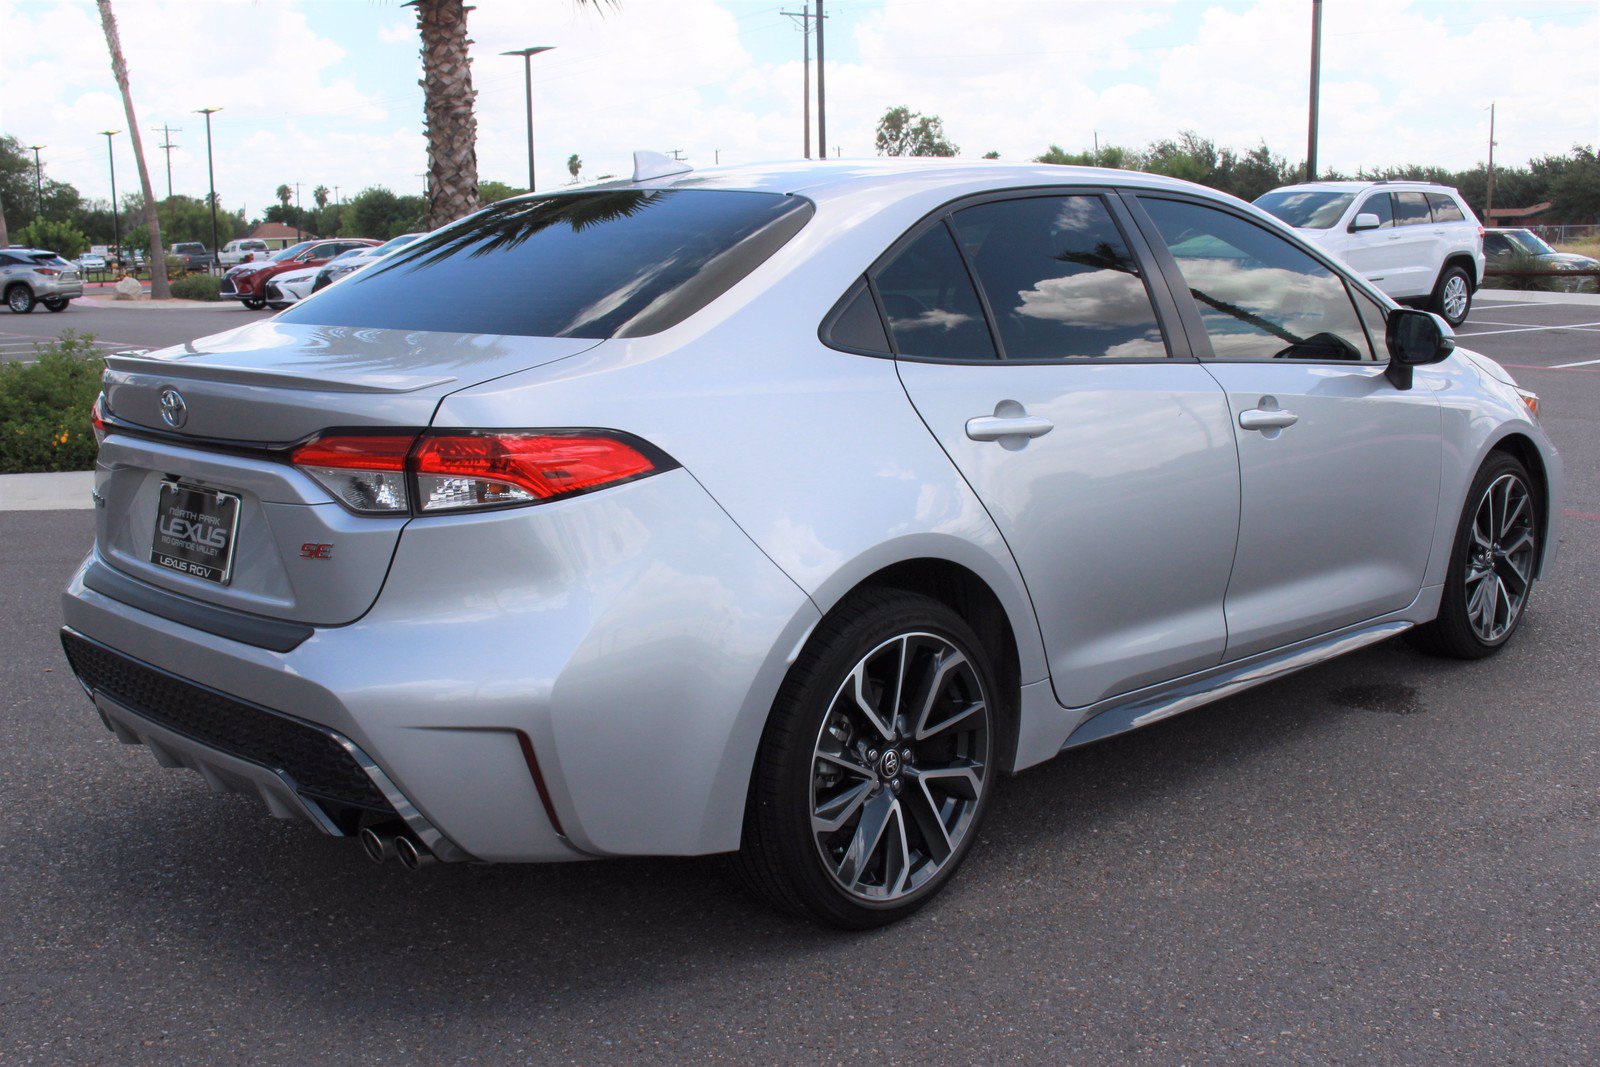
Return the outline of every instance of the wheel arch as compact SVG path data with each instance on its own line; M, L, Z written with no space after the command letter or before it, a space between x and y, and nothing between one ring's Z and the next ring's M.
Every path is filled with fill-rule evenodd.
M1535 573L1543 576L1546 558L1555 533L1550 514L1551 488L1549 471L1543 455L1533 440L1524 434L1513 430L1494 442L1484 456L1485 461L1495 453L1504 453L1519 461L1528 472L1533 484L1536 513L1540 529L1544 534L1537 546L1537 559Z
M1466 273L1469 285L1472 291L1476 292L1480 286L1480 280L1477 275L1477 265L1474 259L1468 252L1457 252L1449 255L1444 261L1436 278L1434 290L1437 290L1445 275L1453 267L1461 267Z

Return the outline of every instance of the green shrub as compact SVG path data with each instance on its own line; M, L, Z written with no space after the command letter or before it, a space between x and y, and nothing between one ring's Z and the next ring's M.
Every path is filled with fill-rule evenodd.
M1556 291L1562 288L1564 280L1549 276L1524 277L1514 275L1510 276L1494 273L1498 271L1509 271L1513 272L1547 270L1551 268L1549 264L1530 254L1514 250L1510 255L1488 266L1482 288L1521 291Z
M220 301L220 278L208 274L194 273L171 282L170 289L172 298L207 301Z
M11 233L10 240L17 245L52 251L67 259L74 259L88 247L89 239L68 222L36 219L27 225Z
M101 377L104 365L90 335L79 336L69 329L54 343L36 345L37 360L32 363L11 362L0 364L0 473L84 470L93 468L97 447L90 412L101 389Z

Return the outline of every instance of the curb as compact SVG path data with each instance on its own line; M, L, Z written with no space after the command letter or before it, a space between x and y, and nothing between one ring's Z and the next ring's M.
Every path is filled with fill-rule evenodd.
M95 471L75 471L0 475L0 511L88 510L94 507L91 495L94 483Z
M120 300L86 296L74 299L75 303L94 309L140 310L179 310L217 312L235 311L243 307L235 301L213 302L175 299L159 301L149 299L129 300Z
M1590 306L1600 306L1600 294L1547 292L1491 289L1480 287L1474 294L1475 300L1484 300L1495 302L1585 305Z

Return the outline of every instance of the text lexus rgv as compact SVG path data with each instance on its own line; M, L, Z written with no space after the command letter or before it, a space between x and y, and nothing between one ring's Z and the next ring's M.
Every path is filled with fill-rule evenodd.
M502 202L428 236L271 319L163 351L110 357L98 411L97 544L65 592L63 643L74 670L115 735L320 829L411 865L736 852L743 880L776 905L848 928L888 922L928 902L955 874L1004 775L1396 634L1449 657L1484 657L1511 639L1556 551L1563 468L1527 394L1493 361L1457 348L1441 320L1395 303L1261 210L1184 182L1107 170L946 162L803 163L700 171L641 155L634 180Z

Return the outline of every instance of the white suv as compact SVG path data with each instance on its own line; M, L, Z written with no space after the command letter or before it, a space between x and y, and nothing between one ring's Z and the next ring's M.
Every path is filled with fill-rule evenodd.
M1254 203L1295 228L1299 234L1340 257L1397 301L1423 302L1454 326L1465 320L1484 271L1483 227L1457 190L1436 183L1386 180L1317 182L1278 188L1259 197Z

